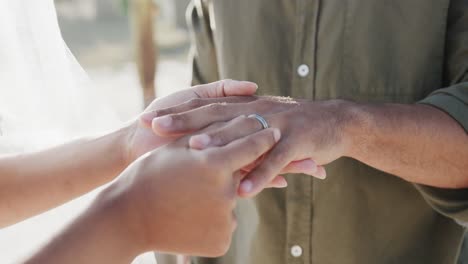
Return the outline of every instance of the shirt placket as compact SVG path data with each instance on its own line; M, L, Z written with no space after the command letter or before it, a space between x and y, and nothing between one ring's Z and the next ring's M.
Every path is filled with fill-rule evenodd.
M291 95L296 98L303 98L314 99L315 91L315 74L316 72L315 57L319 0L296 0L295 33L295 43L293 65L295 68L293 72ZM295 178L291 181L287 190L287 224L286 259L288 264L311 263L312 257L312 248L311 241L313 214L312 196L313 184L312 178L308 176L300 176Z

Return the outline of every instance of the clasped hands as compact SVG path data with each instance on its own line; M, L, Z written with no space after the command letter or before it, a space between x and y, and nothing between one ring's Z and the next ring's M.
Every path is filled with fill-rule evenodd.
M218 256L224 254L228 248L236 222L233 212L237 197L253 197L266 187L285 187L287 184L281 173L303 173L323 179L327 176L322 166L346 154L347 142L341 134L343 123L341 101L331 101L319 103L288 98L253 96L257 88L254 83L225 80L214 83L198 86L155 101L148 108L132 126L123 146L128 167L117 180L113 192L125 195L116 195L131 219L127 219L132 232L136 234L135 240L146 250L153 250L183 253L193 255ZM254 113L264 116L271 128L264 129L257 119L246 117Z
M343 135L346 116L343 105L343 101L314 102L306 100L297 100L284 97L262 96L233 96L222 98L195 98L176 106L152 111L145 113L142 118L143 122L152 127L154 133L162 137L170 137L181 135L192 134L189 141L189 145L193 150L225 145L232 141L257 132L263 128L261 124L257 119L246 117L252 113L259 114L265 118L271 127L278 128L282 136L282 140L260 159L246 168L247 175L242 180L238 193L242 197L253 197L266 187L285 187L284 177L276 175L284 173L301 173L310 175L323 180L327 176L323 165L345 155L347 143Z

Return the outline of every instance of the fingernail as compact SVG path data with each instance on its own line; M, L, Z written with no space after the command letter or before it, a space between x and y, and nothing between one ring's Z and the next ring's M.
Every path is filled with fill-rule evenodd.
M248 81L242 81L243 83L247 85L251 85L255 87L255 91L256 90L258 89L258 85L256 83Z
M302 165L304 166L304 169L308 172L315 173L317 172L317 168L318 168L316 163L314 163L316 162L310 159L307 160L306 159Z
M276 187L277 188L286 188L288 185L287 181L284 179L282 179L278 184Z
M243 180L245 181L241 182L240 186L240 190L244 193L250 193L252 191L253 185L252 181L248 180Z
M323 180L326 179L327 175L326 176L326 172L324 168L320 169L319 170L318 168L317 173L318 178Z
M279 141L281 137L281 133L279 129L274 129L274 136L275 142L278 142Z
M205 134L200 134L202 135L197 135L190 138L190 142L189 143L192 148L200 149L204 149L210 143L211 139L209 135Z
M171 126L172 122L172 117L168 116L165 116L161 117L153 119L153 123L160 127L167 128Z

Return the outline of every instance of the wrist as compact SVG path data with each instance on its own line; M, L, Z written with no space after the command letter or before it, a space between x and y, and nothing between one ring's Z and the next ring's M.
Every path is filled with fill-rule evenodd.
M116 147L119 148L115 152L119 154L118 163L122 169L122 170L129 166L134 160L132 157L132 141L135 135L138 125L137 121L132 120L121 128L114 132L117 138L116 143L117 141Z
M364 105L350 101L342 101L340 107L341 117L340 125L343 144L343 156L359 159L360 153L366 149L366 147L372 139L372 133L369 132L371 127L371 119L368 113L365 109Z
M142 236L142 226L138 220L138 216L133 207L135 203L130 197L131 194L127 188L116 181L103 190L97 197L94 205L96 209L96 213L102 215L104 224L111 229L114 237L113 239L116 248L123 248L123 252L120 253L129 258L133 259L138 255L148 250L149 250L146 242Z

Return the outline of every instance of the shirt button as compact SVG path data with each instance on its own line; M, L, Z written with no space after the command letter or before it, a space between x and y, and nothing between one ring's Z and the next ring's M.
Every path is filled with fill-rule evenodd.
M294 257L300 257L302 254L302 248L300 246L296 245L295 244L292 248L291 246L291 255Z
M305 64L303 64L299 66L297 70L298 75L302 77L306 77L309 73L309 67Z

